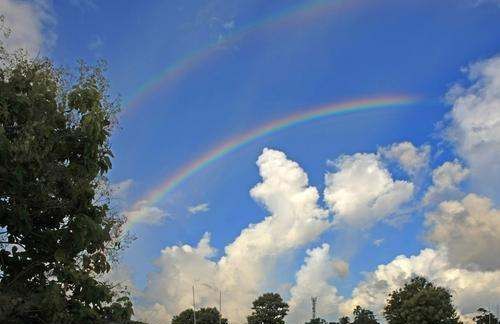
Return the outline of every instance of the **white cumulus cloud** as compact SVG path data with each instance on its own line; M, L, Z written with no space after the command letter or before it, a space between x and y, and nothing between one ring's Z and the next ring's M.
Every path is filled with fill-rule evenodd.
M148 278L147 288L143 295L147 301L151 303L150 307L138 307L137 317L143 320L147 320L151 323L163 323L170 322L173 315L177 314L183 310L189 308L192 303L192 285L201 279L210 280L217 275L217 264L209 259L216 253L215 249L210 246L210 235L206 232L195 248L187 245L167 247L162 250L160 257L154 262L159 271L151 273ZM207 300L198 298L199 305L203 305ZM204 287L198 284L199 288Z
M164 210L156 206L149 205L148 201L140 201L135 204L131 210L126 211L123 213L125 217L126 221L125 226L128 229L135 224L147 224L151 225L156 224L160 224L166 218L167 214Z
M279 258L316 239L331 226L327 211L318 206L319 195L317 189L308 185L308 177L296 162L289 160L284 153L266 148L257 161L262 181L250 191L252 197L268 210L269 215L259 223L250 225L230 244L225 248L223 256L217 261L212 260L214 249L210 247L208 234L203 237L196 248L188 245L168 247L164 249L156 264L159 269L157 273L150 275L144 295L150 306L143 306L138 313L139 318L155 319L157 323L171 320L171 316L188 307L191 303L191 285L197 282L197 301L200 306L216 305L219 299L207 285L222 289L224 302L223 309L224 315L234 321L243 321L248 313L252 300L270 286L276 284L278 279L271 276Z
M338 305L343 301L335 286L330 283L330 280L336 276L344 276L348 271L348 264L340 260L333 260L330 254L330 246L326 243L321 246L307 251L307 256L304 263L300 269L296 274L296 283L290 290L291 297L288 302L291 310L287 318L287 322L294 323L303 323L311 318L311 297L318 297L317 306L317 312L321 318L338 316Z
M461 192L458 185L470 175L470 171L457 161L451 162L447 161L432 171L432 185L427 190L423 198L424 205L426 205L442 201L459 195Z
M500 246L500 211L493 208L490 200L473 194L470 194L460 201L446 201L441 203L436 211L427 214L426 219L426 224L429 228L427 238L439 247L445 249L448 253L449 259L451 264L465 268L487 270L500 270L500 259L497 251Z
M409 175L414 175L418 174L421 170L426 168L428 165L430 153L431 150L429 145L423 145L419 147L414 146L411 142L402 142L400 143L396 143L389 146L385 147L379 149L379 154L388 159L398 162L402 169L406 171Z
M384 167L377 154L359 153L349 156L341 156L335 163L337 168L337 172L325 174L326 187L323 198L335 215L335 223L348 225L353 227L366 228L372 225L379 220L388 218L398 211L401 206L410 200L413 194L414 186L410 181L393 180L389 171Z
M447 130L447 135L449 139L455 146L459 155L465 160L471 171L471 178L475 191L497 198L500 180L500 134L500 55L492 58L472 64L467 70L471 85L467 87L456 85L450 89L446 97L453 107L449 115L450 124Z

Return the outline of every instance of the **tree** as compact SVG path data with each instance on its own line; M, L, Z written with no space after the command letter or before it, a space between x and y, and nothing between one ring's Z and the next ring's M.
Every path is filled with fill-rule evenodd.
M253 311L251 315L247 317L248 324L284 324L284 317L287 315L289 308L288 304L284 302L282 298L279 294L275 293L265 293L254 301L252 309Z
M327 323L326 320L320 318L316 318L314 319L309 320L311 321L304 323L307 324L325 324Z
M495 315L483 308L480 308L476 311L480 313L480 314L474 317L473 320L474 320L476 324L499 324L499 320L497 319Z
M413 277L409 283L406 283L404 287L392 292L389 296L389 299L384 309L384 316L389 324L408 324L437 323L454 324L461 323L452 302L452 296L448 290L444 288L436 286L422 277Z
M347 316L345 316L339 319L339 324L349 324L350 322L350 318Z
M218 310L214 307L215 308L202 308L196 311L196 324L219 324L219 319L222 324L226 324L228 323L227 319L221 317L221 315ZM172 320L172 324L187 324L194 323L193 313L194 315L193 309L187 309L182 312L178 315L174 316Z
M131 303L126 293L97 278L110 270L110 258L121 246L119 228L121 220L110 211L106 192L99 190L106 181L106 173L110 170L112 154L108 142L118 104L109 99L107 82L103 75L103 66L89 67L82 63L76 77L58 69L47 59L30 59L21 53L9 54L2 50L0 56L0 231L2 237L0 244L0 323L79 323L128 322L133 312Z
M353 310L354 320L353 324L378 324L378 323L372 311L362 308L359 305Z

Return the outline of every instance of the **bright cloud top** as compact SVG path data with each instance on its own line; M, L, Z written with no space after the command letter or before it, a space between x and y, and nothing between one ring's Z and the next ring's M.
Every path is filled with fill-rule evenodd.
M377 221L390 217L405 203L409 201L413 195L414 187L411 182L393 179L389 171L385 168L377 154L365 153L357 153L350 156L341 156L335 163L337 171L333 173L327 173L325 177L326 188L324 192L324 199L335 216L335 224L368 228Z

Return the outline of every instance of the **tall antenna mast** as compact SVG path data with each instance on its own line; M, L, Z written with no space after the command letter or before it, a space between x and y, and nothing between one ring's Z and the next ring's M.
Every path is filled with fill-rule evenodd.
M194 283L192 287L193 299L193 316L194 324L196 324L196 312L195 295L195 286Z
M318 298L319 297L311 297L312 305L312 318L313 320L316 319L316 306Z

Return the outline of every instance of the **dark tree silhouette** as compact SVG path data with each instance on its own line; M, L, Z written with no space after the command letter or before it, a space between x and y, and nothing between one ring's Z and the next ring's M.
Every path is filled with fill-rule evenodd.
M253 311L251 315L247 317L248 324L284 324L284 317L287 315L289 308L288 304L285 303L280 295L276 293L265 293L254 301L252 309Z

